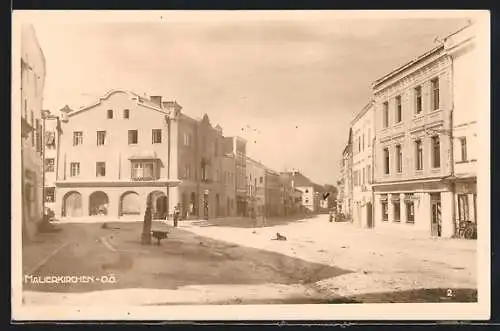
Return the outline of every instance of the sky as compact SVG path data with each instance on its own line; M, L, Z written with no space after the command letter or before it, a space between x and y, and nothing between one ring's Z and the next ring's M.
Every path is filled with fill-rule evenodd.
M372 82L401 65L436 46L435 38L445 36L467 24L467 18L403 18L383 19L367 16L357 19L343 19L338 15L308 20L306 14L263 19L258 15L250 15L243 19L210 19L135 21L120 20L108 21L77 20L73 22L44 19L33 23L46 59L47 74L44 95L44 108L55 111L67 104L72 108L79 108L91 103L111 89L127 89L141 95L160 95L169 100L177 100L187 115L200 118L207 113L213 125L221 124L225 136L238 135L248 140L247 153L276 171L297 169L319 184L335 184L338 178L341 153L347 141L350 122L370 99Z

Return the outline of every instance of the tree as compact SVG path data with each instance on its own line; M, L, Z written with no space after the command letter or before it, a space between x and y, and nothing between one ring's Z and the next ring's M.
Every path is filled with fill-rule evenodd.
M147 198L147 203L145 212L144 217L143 229L142 233L141 242L144 245L149 245L151 244L151 240L152 218L152 197L150 193Z

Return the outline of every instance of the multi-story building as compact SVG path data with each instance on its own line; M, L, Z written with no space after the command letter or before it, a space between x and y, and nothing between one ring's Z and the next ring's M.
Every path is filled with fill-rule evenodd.
M53 115L48 115L45 120L45 139L44 143L45 145L44 158L45 168L44 166L45 176L44 184L45 190L45 206L48 210L55 211L55 202L56 196L55 194L56 188L55 184L56 180L56 169L58 165L59 142L61 131L60 119L59 116Z
M354 224L363 227L371 228L373 223L372 210L372 191L371 186L373 166L372 152L375 135L374 123L375 119L374 114L373 102L371 100L355 117L351 123L353 135L352 154L352 197L353 201L352 210L352 219Z
M236 215L241 217L247 215L248 208L247 203L247 197L246 162L247 164L246 155L246 147L247 141L240 137L224 137L224 150L225 154L231 156L234 160L235 168L234 172L235 198Z
M477 69L477 64L479 60L477 53L475 33L475 25L470 25L445 38L444 44L446 51L451 58L453 83L452 87L453 103L453 138L454 147L452 151L454 176L452 177L454 183L455 221L457 226L460 221L468 221L477 222L477 187L477 167L478 151L482 150L477 146L477 131L478 112Z
M178 165L181 170L179 189L181 208L184 214L196 215L198 217L220 217L224 216L227 209L227 198L225 190L225 186L222 181L223 171L223 164L225 157L223 149L224 138L222 134L222 128L217 124L214 128L211 124L207 114L205 114L201 120L195 120L184 114L180 114L178 118L179 132L179 137L183 140L178 146L179 156ZM192 144L189 140L191 136L194 139ZM172 144L172 149L176 148L175 144Z
M264 181L265 185L265 191L266 217L272 217L283 216L282 212L284 203L282 199L282 194L281 190L282 186L281 177L279 173L275 171L270 169L266 169Z
M246 169L247 189L248 205L249 211L248 209L247 215L251 217L261 216L266 214L266 192L265 188L266 184L265 182L266 176L266 167L261 163L247 156Z
M39 223L43 218L43 141L43 95L46 72L46 64L43 52L38 42L34 28L30 25L24 25L21 30L20 89L21 121L21 172L22 218L23 240L29 240L36 233Z
M349 131L348 141L344 149L342 154L342 158L340 166L340 178L338 182L339 190L339 194L337 200L337 206L338 212L350 217L352 213L352 195L353 189L352 164L353 160L352 155L352 127Z
M321 191L320 186L311 181L310 179L295 169L288 173L290 174L292 183L292 187L301 191L301 196L302 200L301 202L302 206L306 208L311 212L315 213L319 211L322 189Z
M206 114L201 120L196 120L182 113L180 105L174 101L163 101L161 96L144 97L128 91L116 90L109 92L94 104L75 110L63 109L62 132L56 170L56 214L66 217L109 215L116 217L142 217L148 195L153 199L153 218L164 219L171 214L177 204L184 216L197 217L218 217L226 210L224 188L221 178L224 157L222 129L218 126L212 127Z
M451 186L445 181L452 173L452 161L450 152L451 140L450 135L445 133L451 128L452 93L451 74L451 60L447 55L443 45L439 45L374 82L373 87L374 98L376 138L374 148L374 218L376 227L389 227L396 228L400 231L406 230L430 236L452 236L454 232L453 219L453 197Z
M236 197L236 182L235 178L236 168L236 160L234 156L230 154L225 154L222 161L222 185L224 186L224 190L226 199L225 208L223 216L236 216L236 205L235 201Z

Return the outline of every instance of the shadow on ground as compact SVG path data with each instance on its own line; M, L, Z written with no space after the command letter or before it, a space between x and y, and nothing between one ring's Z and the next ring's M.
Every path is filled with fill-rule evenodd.
M223 218L204 220L193 222L194 225L201 227L223 227L246 228L251 228L266 227L282 225L286 225L292 223L299 223L307 220L318 216L313 214L309 214L307 215L299 215L291 217L269 218L263 220L260 218L255 219L247 218Z
M449 289L424 289L403 291L376 293L369 293L351 297L340 297L332 299L317 298L311 297L295 297L280 299L271 299L259 300L235 298L234 299L210 303L220 305L251 305L274 304L349 304L372 303L444 303L448 302L459 303L477 302L477 290L473 289L459 289L453 290L453 295L450 295ZM170 303L158 303L150 305L154 306L173 305ZM174 305L193 305L193 303L177 303Z
M171 289L189 285L227 284L232 285L277 283L278 284L307 284L316 282L322 279L335 277L351 271L321 264L313 263L277 253L241 246L204 237L176 228L170 230L169 238L162 241L161 246L154 245L148 246L140 245L141 223L114 223L107 229L103 229L100 224L63 224L63 231L57 235L65 235L71 243L54 257L37 272L36 276L84 276L98 278L114 275L118 281L114 284L96 281L84 283L48 283L42 284L24 283L24 290L51 292L87 292L91 291L132 288ZM111 251L99 238L106 237L108 242L118 251Z

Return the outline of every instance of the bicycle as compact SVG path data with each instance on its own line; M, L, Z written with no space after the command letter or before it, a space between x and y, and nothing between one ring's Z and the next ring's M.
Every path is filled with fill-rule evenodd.
M459 238L466 239L476 239L477 237L477 227L475 223L470 221L460 221L459 224Z

